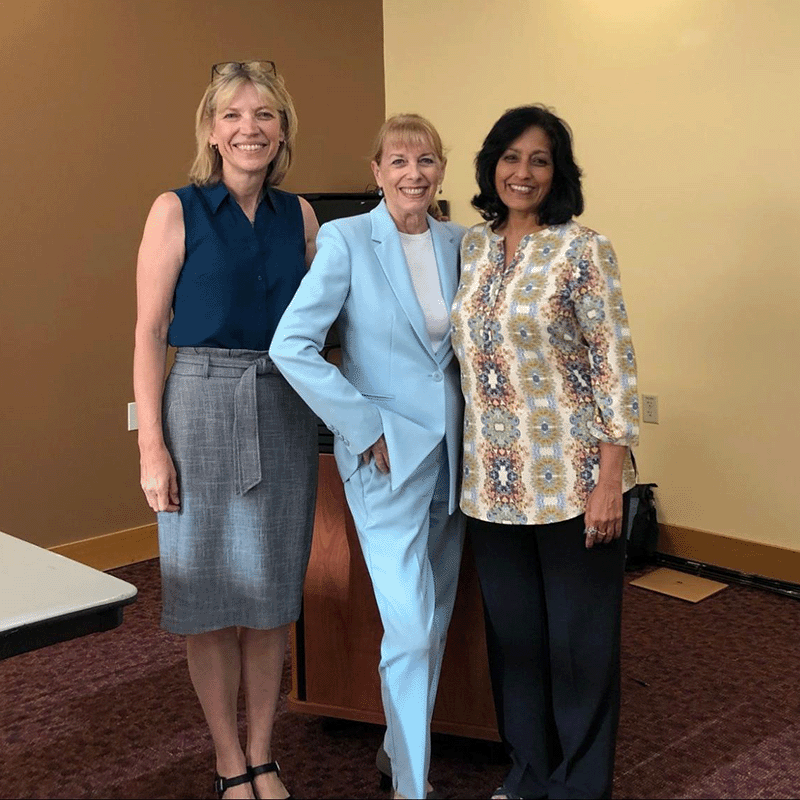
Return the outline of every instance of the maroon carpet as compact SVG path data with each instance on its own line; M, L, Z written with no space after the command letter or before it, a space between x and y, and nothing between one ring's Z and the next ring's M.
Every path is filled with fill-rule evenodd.
M696 605L630 587L626 589L623 634L623 700L615 785L617 798L792 798L800 796L800 602L755 589L733 586ZM182 639L158 630L160 606L157 560L115 570L115 574L139 587L139 600L125 610L125 623L116 630L79 639L0 662L0 798L210 798L213 761L210 740L186 672ZM288 713L281 707L276 724L275 749L288 787L298 798L381 797L372 763L383 731L374 725L336 722ZM495 748L484 743L444 736L434 736L431 781L447 798L486 798L507 769ZM289 686L288 661L284 688Z

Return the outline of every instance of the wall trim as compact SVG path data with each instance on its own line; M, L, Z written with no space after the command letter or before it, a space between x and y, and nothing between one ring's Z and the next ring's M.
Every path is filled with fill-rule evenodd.
M750 575L756 575L800 585L800 551L762 543L739 539L724 535L701 530L661 523L659 527L658 553L730 569Z
M79 562L103 571L155 558L159 555L158 549L157 524L154 523L52 547L50 550Z
M736 538L707 531L662 523L659 527L658 553L783 581L800 584L800 551ZM155 523L52 547L52 551L101 570L107 570L158 557L157 525Z

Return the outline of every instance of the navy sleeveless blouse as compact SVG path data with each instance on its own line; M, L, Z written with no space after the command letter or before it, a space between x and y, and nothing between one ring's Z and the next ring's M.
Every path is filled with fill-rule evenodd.
M185 260L176 285L173 302L173 317L169 330L169 345L267 351L278 323L306 273L304 225L299 200L295 195L272 188L267 189L257 209L253 226L223 183L208 187L188 186L175 190L182 203L185 229Z

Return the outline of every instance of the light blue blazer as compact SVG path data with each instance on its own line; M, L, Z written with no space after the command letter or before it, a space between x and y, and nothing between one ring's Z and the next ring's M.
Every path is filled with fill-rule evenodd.
M391 491L397 489L446 435L450 473L450 512L456 509L463 409L458 370L449 335L434 353L410 275L397 229L383 201L368 214L336 220L322 225L317 238L318 253L278 326L268 354L291 385L334 434L334 454L341 477L345 482L359 466L359 458L383 433L389 450ZM428 216L444 302L449 309L457 289L459 249L464 229L456 224L437 221ZM341 370L320 356L327 334L336 321L342 348Z

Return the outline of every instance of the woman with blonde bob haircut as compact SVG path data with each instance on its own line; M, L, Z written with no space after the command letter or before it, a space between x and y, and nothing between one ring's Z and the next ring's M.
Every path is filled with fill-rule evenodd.
M275 328L313 258L318 224L308 202L276 188L290 167L297 125L292 101L271 62L228 62L215 65L196 117L197 151L188 186L158 196L149 214L140 247L137 271L138 311L134 360L134 386L139 418L141 485L149 504L158 514L164 629L186 636L189 672L209 726L216 753L215 791L228 798L287 798L272 751L272 732L289 625L299 617L303 583L310 550L316 490L317 430L315 418L267 356ZM237 726L237 702L240 682L244 689L248 725L246 749L241 748ZM179 348L165 386L164 379L167 344Z
M255 88L262 100L271 105L278 111L284 138L283 145L267 169L266 186L279 186L288 172L292 162L297 130L297 119L292 99L285 87L283 78L270 69L271 62L247 62L247 63L238 69L226 65L217 73L220 77L209 84L199 105L196 115L196 130L197 152L189 174L190 181L200 186L218 183L222 177L223 160L218 151L208 145L217 108L227 108L237 92L245 83L249 83ZM238 62L229 62L232 66Z
M463 538L463 524L457 509L457 483L463 403L450 338L449 309L456 290L461 226L437 220L429 211L444 178L445 162L440 136L426 119L410 114L390 118L380 131L371 170L385 199L370 213L329 222L320 229L316 259L283 317L269 353L285 377L335 434L334 453L370 575L384 630L379 668L387 732L375 763L398 797L422 798L431 790L427 782L430 752L430 726L445 640L454 602ZM342 352L341 372L320 355L330 326L337 320Z

